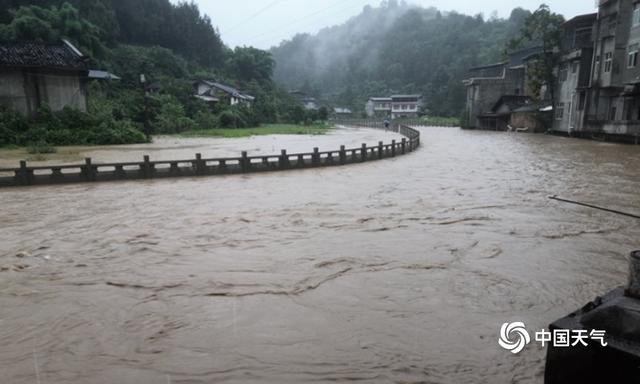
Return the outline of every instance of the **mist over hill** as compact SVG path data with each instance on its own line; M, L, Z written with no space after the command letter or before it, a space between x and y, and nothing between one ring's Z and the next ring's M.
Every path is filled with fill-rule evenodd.
M394 93L420 93L424 95L427 109L432 115L459 116L464 107L465 93L462 81L468 69L475 66L500 61L503 57L506 43L517 34L530 12L520 8L514 9L507 20L495 17L486 18L482 15L470 16L452 12L442 12L434 8L424 8L393 0L384 1L377 7L366 6L360 14L341 25L324 29L314 35L300 34L271 49L276 64L274 76L277 83L288 89L302 90L335 104L348 107L360 112L369 96L382 96Z

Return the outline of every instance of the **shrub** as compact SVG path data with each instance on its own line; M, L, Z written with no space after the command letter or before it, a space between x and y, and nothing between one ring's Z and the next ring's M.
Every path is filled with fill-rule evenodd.
M147 141L145 135L129 120L117 120L107 113L101 113L95 115L68 108L58 112L52 112L49 108L45 107L40 109L33 119L28 120L15 112L4 109L0 111L0 146L12 145L27 146L29 152L35 154L50 153L51 146L80 145L93 145L139 143Z
M57 152L56 148L43 141L27 146L27 152L30 154L50 154L55 153Z
M217 116L212 113L208 112L201 112L196 113L195 120L195 124L198 129L203 130L217 128L220 126L220 120Z

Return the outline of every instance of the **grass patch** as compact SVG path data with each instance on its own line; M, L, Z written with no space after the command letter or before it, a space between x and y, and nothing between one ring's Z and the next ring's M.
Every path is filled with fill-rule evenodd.
M306 126L305 125L283 124L266 124L259 127L251 128L218 128L203 130L196 130L180 133L179 136L184 137L212 137L235 138L239 138L262 135L274 135L278 134L287 135L322 135L333 129L333 125L323 124L318 124Z
M27 147L27 153L30 154L36 155L45 154L52 154L57 152L56 148L52 146L45 142L38 142Z

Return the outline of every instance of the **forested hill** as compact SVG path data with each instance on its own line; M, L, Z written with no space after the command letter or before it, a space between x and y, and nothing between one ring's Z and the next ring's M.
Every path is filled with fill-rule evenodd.
M98 58L102 57L107 47L112 47L117 43L150 46L159 46L170 49L179 54L204 66L221 67L224 57L224 45L210 19L206 15L201 15L197 6L186 2L175 5L165 0L0 0L0 24L14 23L15 37L23 40L42 39L47 32L54 40L57 34L67 35ZM19 7L37 6L42 9L33 8L29 11L16 12ZM79 13L79 18L69 7L62 7L66 3L72 5ZM61 12L52 11L53 6L60 8Z
M462 80L469 67L500 61L503 57L506 44L510 39L517 35L530 11L515 8L508 19L493 17L486 19L482 15L472 16L441 12L434 8L422 8L393 0L388 0L376 8L368 6L360 14L342 25L325 29L315 35L301 34L271 50L276 62L275 81L289 89L300 89L361 112L369 96L382 96L394 93L420 93L424 95L428 111L434 115L459 116L464 107L465 95Z

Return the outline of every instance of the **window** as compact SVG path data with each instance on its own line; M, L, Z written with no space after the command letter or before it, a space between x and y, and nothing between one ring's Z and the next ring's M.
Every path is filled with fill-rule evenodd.
M586 94L584 91L579 93L579 99L578 110L582 111L583 110L584 110L586 102Z
M572 71L571 69L572 74L576 74L578 72L579 68L579 61L578 63L577 61L572 63Z
M559 81L562 82L566 81L568 76L568 64L562 64L560 68L559 77Z
M638 60L639 44L634 44L630 46L629 45L628 58L628 68L634 68L637 66Z
M617 114L617 109L614 105L614 107L611 107L610 115L609 119L612 120L616 120Z
M609 52L605 54L605 59L604 72L607 73L611 72L613 64L613 53L611 52Z
M640 3L635 3L634 6L632 21L632 25L633 27L640 26Z
M564 115L564 110L565 104L563 103L558 103L556 109L556 119L561 120L563 119Z
M600 71L600 59L601 59L600 55L597 55L595 59L595 73L599 73Z

